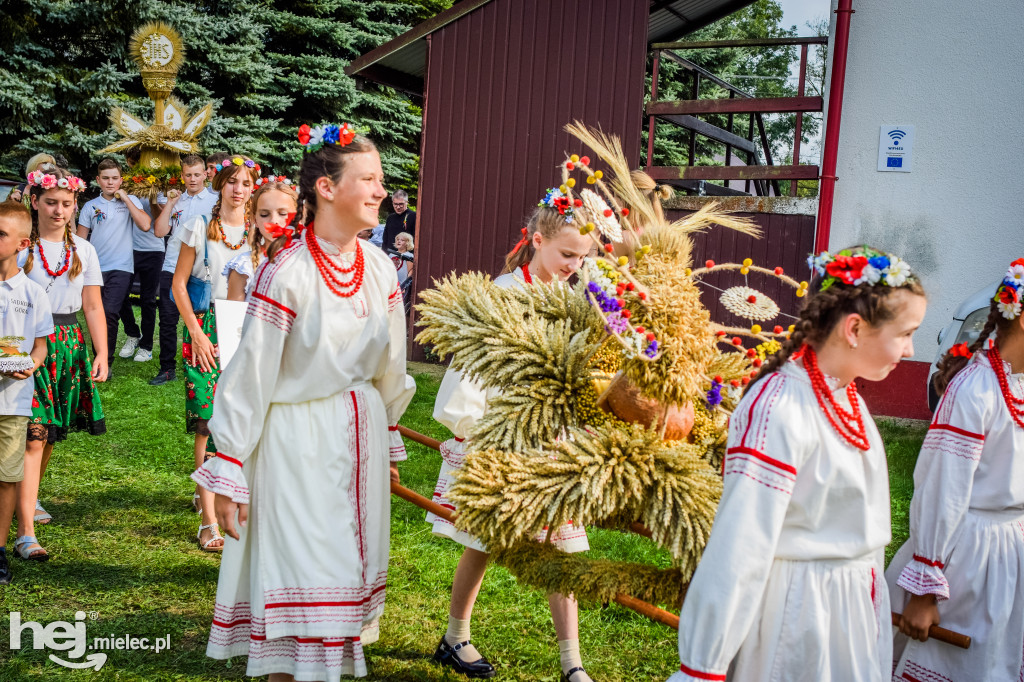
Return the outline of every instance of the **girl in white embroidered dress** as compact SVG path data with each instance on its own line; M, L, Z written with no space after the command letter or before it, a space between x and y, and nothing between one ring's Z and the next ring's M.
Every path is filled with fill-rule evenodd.
M894 680L1006 681L1024 679L1024 458L1024 421L1020 407L1024 400L1024 319L1016 305L1000 306L1000 293L996 293L985 328L971 345L959 344L940 363L935 386L942 395L916 464L910 516L910 538L894 557L886 574L894 609L903 611L894 642ZM927 639L928 627L939 624L972 637L971 647L966 651ZM1012 264L1010 274L1024 280L1024 258ZM1005 295L1019 303L1019 288L1009 285L1013 290ZM996 333L994 348L986 348L991 333Z
M536 210L527 227L523 229L524 237L507 257L504 272L495 279L495 284L504 287L520 287L534 282L566 281L576 272L594 244L588 236L581 236L577 227L567 224L564 216L554 209L542 207ZM495 669L469 642L472 610L485 573L489 557L485 548L476 538L456 529L449 521L428 513L427 522L432 524L434 534L450 538L465 546L454 578L449 616L449 626L434 655L435 660L462 673L475 677L492 677ZM449 368L442 381L435 404L434 418L453 432L454 437L441 445L442 463L438 482L433 496L434 501L449 509L455 509L445 495L454 473L463 463L466 451L464 441L484 414L488 398L495 394L474 382L463 379L459 372ZM560 648L563 678L575 682L587 682L591 680L581 666L578 639L578 605L571 596L552 594L548 598ZM589 550L585 528L569 523L552 534L551 541L567 553Z
M679 624L680 669L669 682L726 681L881 682L890 678L891 627L887 595L882 580L884 549L891 537L887 467L883 443L853 383L858 376L873 381L884 379L900 360L913 354L911 336L923 318L926 303L919 282L911 277L896 286L859 280L851 274L831 270L817 276L790 338L750 385L731 418L724 470L724 489L708 544L688 589ZM869 262L861 256L842 263L862 268Z
M283 236L268 248L268 258L257 271L238 352L220 379L215 412L209 426L219 450L193 477L200 485L216 494L216 516L227 534L207 655L222 659L248 654L248 676L271 675L271 680L338 680L341 675L366 676L362 646L375 641L384 604L389 545L390 475L397 478L393 463L406 457L396 426L416 388L405 372L405 318L394 267L383 252L358 245L357 232L378 223L378 208L385 195L379 156L371 141L358 136L348 145L326 144L302 160L298 214L313 220L302 236L287 245Z
M238 254L225 264L223 273L227 280L227 300L245 301L254 283L253 273L266 257L266 249L274 241L273 226L280 230L287 226L297 207L297 195L293 186L275 179L263 179L252 198L255 228L249 236L248 250Z

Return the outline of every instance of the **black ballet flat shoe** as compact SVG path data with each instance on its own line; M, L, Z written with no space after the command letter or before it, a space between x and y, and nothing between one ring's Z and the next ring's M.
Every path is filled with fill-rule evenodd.
M575 667L566 672L564 670L561 675L561 682L571 682L571 676L577 672L585 672L585 669L579 665L579 667Z
M463 661L457 655L457 651L469 644L469 640L449 646L443 636L433 656L434 661L472 679L485 679L494 677L496 673L495 669L484 657L472 662Z

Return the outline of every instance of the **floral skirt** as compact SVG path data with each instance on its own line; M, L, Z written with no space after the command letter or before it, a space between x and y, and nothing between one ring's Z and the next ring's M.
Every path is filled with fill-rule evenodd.
M183 332L182 356L184 361L186 397L186 432L195 433L199 422L209 420L213 413L213 404L216 387L221 371L218 359L209 372L204 372L199 365L193 366L192 341L190 333L186 326ZM209 311L195 313L205 335L218 350L218 345L215 314L212 307Z
M106 432L105 420L99 395L91 378L92 366L80 324L55 324L55 332L47 337L47 355L43 365L34 373L34 392L32 404L32 423L46 425L48 429L47 442L52 443L64 440L70 430L86 431L92 435L100 435Z

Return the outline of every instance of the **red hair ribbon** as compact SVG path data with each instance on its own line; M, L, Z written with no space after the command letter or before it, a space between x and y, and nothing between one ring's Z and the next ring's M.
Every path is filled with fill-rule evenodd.
M516 244L511 252L512 254L516 254L524 246L525 246L528 240L527 235L528 231L526 227L521 229L522 237Z
M951 347L949 353L953 356L957 356L961 357L970 358L972 354L969 349L967 343L959 343Z
M291 224L295 217L296 213L292 212L287 215L285 227L275 223L267 223L264 228L274 240L284 236L288 237L285 243L286 248L291 245L292 239L298 237L301 233L305 226L300 223L294 228Z

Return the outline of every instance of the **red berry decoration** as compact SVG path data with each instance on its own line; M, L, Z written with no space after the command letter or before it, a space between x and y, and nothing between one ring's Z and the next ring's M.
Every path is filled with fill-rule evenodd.
M646 339L649 341L654 341L656 337L654 333L650 332L649 331L646 335Z
M637 326L639 327L636 327L636 332L639 334L644 334L645 332L645 328L641 326Z
M605 243L604 248L606 252L610 253L614 250L612 244L606 244Z
M626 289L624 285L619 283L616 287L616 291L617 295L621 296L625 290Z
M731 385L734 387L738 387L740 386L740 382L739 381L734 379L730 381L730 385Z
M715 266L715 262L710 259L705 262L705 267L708 268L712 268Z
M605 209L602 214L606 217L610 217L613 215L613 211L610 209Z
M748 296L747 301L752 304L756 303L757 299L755 295L752 295Z
M647 298L647 294L643 292L639 292L637 295L640 300L646 300Z
M777 326L774 326L773 331L775 334L781 334L783 331L783 327L779 325L775 325Z
M574 166L573 162L569 161L570 162L566 162L566 168L569 170L574 170L575 166Z
M726 334L727 333L723 330L721 330L716 332L716 336L720 337L724 337Z
M631 311L627 309L625 309L621 311L621 316L626 319L629 319L631 316Z
M748 357L752 358L756 356L756 350L752 348L748 348L746 353Z
M784 271L782 267L776 267L775 266L774 271L775 274L780 276L784 274Z
M723 378L719 375L715 375L717 376L713 377L713 381L716 383L721 384L723 383Z
M625 305L624 299L618 298L616 300L620 307L624 307Z
M624 216L624 217L629 215L629 209L627 208L622 208L621 211L621 215Z
M732 344L738 346L742 345L742 339L739 337L733 337L732 340Z
M582 156L580 159L580 163L583 165L588 166L590 165L590 160L588 156Z
M753 366L759 368L763 365L763 361L759 358L755 358L753 362Z
M745 385L749 384L750 380L750 376L744 376L741 381L742 384Z
M577 208L582 207L582 200L578 199L577 199L575 200L574 201L574 206Z
M632 282L627 282L625 285L626 290L628 291L632 291L636 288Z

